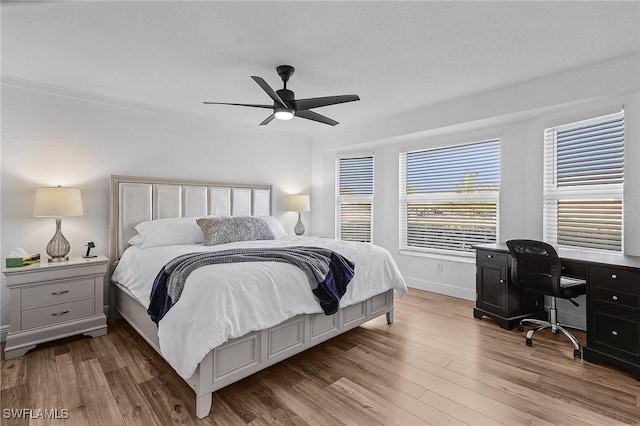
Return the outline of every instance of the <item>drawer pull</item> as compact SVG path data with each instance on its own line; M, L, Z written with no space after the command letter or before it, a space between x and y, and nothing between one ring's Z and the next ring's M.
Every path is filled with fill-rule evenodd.
M612 274L611 277L613 279L617 279L617 275L616 274Z
M499 282L502 284L504 284L505 280L504 282L504 279L500 279Z
M615 294L613 297L612 295L612 300L617 301L618 299L618 298Z
M486 256L489 258L493 258L493 256L494 255L490 254Z
M613 330L615 331L612 331L612 335L615 336L619 335L618 334L617 331Z
M60 295L64 294L69 293L69 290L61 290L63 291L52 292L51 295Z
M69 310L64 311L55 313L52 313L51 316L55 317L63 315L69 313Z

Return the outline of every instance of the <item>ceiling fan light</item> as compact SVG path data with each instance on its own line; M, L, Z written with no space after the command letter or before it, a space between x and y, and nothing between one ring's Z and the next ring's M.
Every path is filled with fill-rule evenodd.
M280 109L275 111L275 118L279 119L280 120L289 120L293 118L294 116L294 111L289 109Z

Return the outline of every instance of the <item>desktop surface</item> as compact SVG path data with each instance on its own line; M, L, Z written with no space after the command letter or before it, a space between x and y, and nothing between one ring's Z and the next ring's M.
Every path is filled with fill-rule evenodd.
M640 256L634 256L612 253L598 252L589 250L571 249L560 248L556 249L561 260L570 260L606 266L619 266L640 269ZM479 249L502 252L509 253L509 249L505 243L496 243L494 244L488 244L474 245L474 249Z

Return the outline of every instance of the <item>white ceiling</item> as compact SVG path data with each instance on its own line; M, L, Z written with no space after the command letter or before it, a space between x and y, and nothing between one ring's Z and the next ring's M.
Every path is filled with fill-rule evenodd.
M292 64L297 71L288 85L298 98L358 93L362 101L320 108L315 110L342 123L334 127L300 119L284 122L275 120L261 130L316 140L363 128L374 122L442 101L525 81L640 51L640 5L639 1L456 2L219 2L215 1L133 2L2 2L2 75L207 117L213 121L235 124L255 129L270 111L239 107L202 105L202 101L270 103L269 98L249 76L262 76L275 90L282 87L274 68L281 64Z

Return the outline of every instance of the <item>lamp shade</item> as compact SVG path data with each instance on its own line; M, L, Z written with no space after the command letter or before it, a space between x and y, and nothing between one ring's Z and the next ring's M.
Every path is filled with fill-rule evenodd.
M290 195L287 199L287 209L290 211L298 211L296 212L310 211L310 200L309 195Z
M83 216L83 209L80 189L76 188L64 188L60 186L56 187L37 188L33 216L38 217Z

